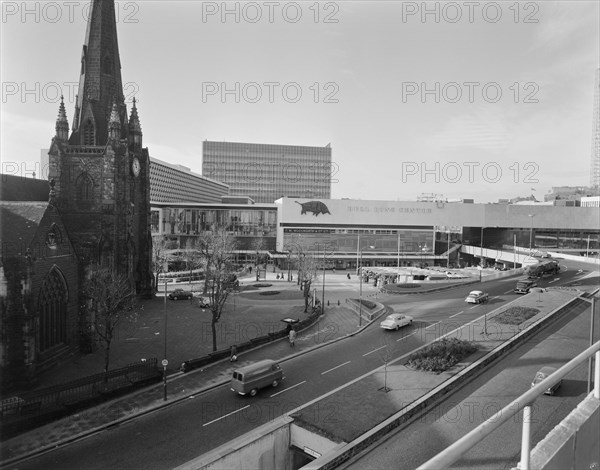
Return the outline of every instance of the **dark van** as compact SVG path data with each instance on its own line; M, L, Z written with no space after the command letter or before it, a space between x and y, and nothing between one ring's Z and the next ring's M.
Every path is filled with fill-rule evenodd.
M274 360L262 360L235 370L232 377L230 387L232 391L242 395L246 395L255 396L260 388L264 388L268 386L277 387L284 378L282 369Z
M531 279L525 278L523 279L518 280L514 291L519 294L525 294L529 293L531 288L536 287L537 287L537 282Z

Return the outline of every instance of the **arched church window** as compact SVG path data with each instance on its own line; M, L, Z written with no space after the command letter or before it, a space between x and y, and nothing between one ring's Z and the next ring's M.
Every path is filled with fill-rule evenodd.
M42 352L48 349L67 342L67 306L68 294L65 280L60 272L57 268L52 268L44 280L41 289L39 299L39 313L40 317L39 340L39 351Z
M85 124L83 130L83 145L95 145L95 127L92 121L88 119Z
M76 184L77 192L76 196L78 202L89 202L93 200L93 182L91 178L88 173L84 173L79 176Z

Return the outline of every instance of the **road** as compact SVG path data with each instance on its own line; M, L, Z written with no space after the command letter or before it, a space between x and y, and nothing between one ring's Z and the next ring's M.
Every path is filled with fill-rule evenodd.
M536 372L543 365L560 367L589 346L589 309L573 317L565 317L535 337L535 341L529 341L506 356L446 400L358 458L354 459L342 468L350 470L387 469L413 469L424 463L527 391ZM516 414L509 410L514 416L468 452L452 468L480 470L493 470L516 467L520 457L522 413ZM566 377L555 396L542 396L533 403L532 445L546 436L551 429L569 414L586 395L587 379L587 363L579 367Z
M383 361L376 352L389 336L389 332L383 331L375 323L358 335L286 361L282 363L286 379L279 388L262 390L256 397L241 397L232 393L226 385L151 414L139 418L19 464L19 469L104 469L109 468L146 469L175 467L243 434L380 366ZM512 292L515 282L514 278L486 283L485 290L490 293L491 301L487 304L472 306L463 301L469 291L477 287L469 286L424 295L379 296L379 300L383 301L395 310L405 312L415 317L414 325L395 333L399 342L393 357L402 355L448 331L470 321L515 298ZM335 416L336 409L318 409L326 418ZM571 280L576 275L574 271L562 275L561 282Z

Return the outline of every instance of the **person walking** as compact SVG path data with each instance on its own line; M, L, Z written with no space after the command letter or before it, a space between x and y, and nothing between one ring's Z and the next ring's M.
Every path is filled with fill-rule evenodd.
M237 349L236 345L232 345L231 347L230 356L230 362L234 362L237 361Z
M296 332L294 328L292 328L289 332L289 339L290 347L294 347L295 346Z

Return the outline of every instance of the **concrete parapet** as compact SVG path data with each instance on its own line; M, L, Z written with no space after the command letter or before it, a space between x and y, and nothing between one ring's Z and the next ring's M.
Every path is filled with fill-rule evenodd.
M530 467L537 469L600 469L600 401L591 394L585 399L531 451Z

